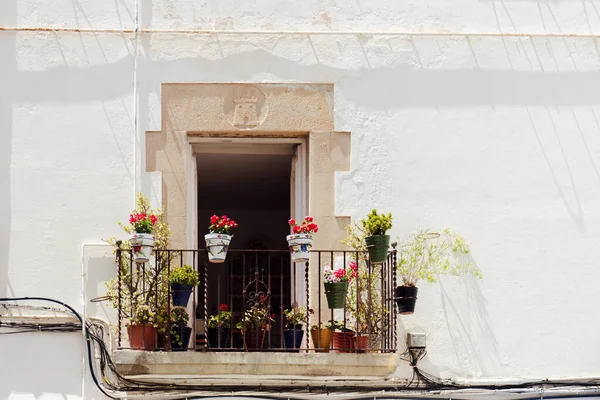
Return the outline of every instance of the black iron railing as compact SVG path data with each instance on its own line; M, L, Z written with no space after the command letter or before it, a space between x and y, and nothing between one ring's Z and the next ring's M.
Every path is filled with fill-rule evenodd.
M136 263L130 250L117 250L116 258L118 271L117 295L118 320L118 347L168 351L271 351L294 352L395 352L397 345L394 299L396 251L390 251L384 264L371 264L367 253L352 251L335 251L313 250L309 262L292 264L288 250L229 250L225 263L215 264L208 262L207 250L202 249L190 250L156 249L148 263ZM330 309L324 287L323 269L327 264L332 268L349 268L350 261L357 264L357 275L349 284L342 308ZM198 274L200 284L192 288L190 299L185 306L173 306L174 294L169 281L170 272L185 265L190 265ZM291 324L285 317L284 310L290 311ZM293 306L308 308L309 312L304 315L298 313L304 310Z

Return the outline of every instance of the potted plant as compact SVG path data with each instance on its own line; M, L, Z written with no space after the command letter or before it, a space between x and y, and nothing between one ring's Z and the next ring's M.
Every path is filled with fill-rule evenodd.
M209 233L205 235L205 239L207 247L209 261L212 263L224 263L225 261L230 242L233 236L231 233L232 230L238 227L238 224L233 220L224 215L220 217L213 215L210 220Z
M153 229L158 219L156 215L143 212L134 212L130 214L129 222L132 228L129 240L132 250L134 263L144 263L148 262L155 242L155 236L153 233Z
M184 308L172 308L170 317L171 323L171 332L170 336L171 344L172 351L186 351L189 344L192 328L187 326L189 320L189 316Z
M333 334L333 351L339 353L343 353L352 352L354 348L355 340L355 336L354 331L348 328L342 323L338 321L331 321L330 326L334 331Z
M154 350L157 346L157 331L154 324L155 318L155 314L148 305L137 305L130 318L130 322L127 326L130 347L131 349Z
M306 321L308 314L313 312L305 306L300 307L295 307L288 310L284 310L283 314L286 320L287 328L283 333L285 349L299 349L301 345L304 334L302 322Z
M329 309L337 309L344 308L346 303L346 294L347 296L349 282L356 277L356 265L353 261L348 264L348 269L342 267L334 270L329 265L325 265L323 271L324 287Z
M181 267L172 270L169 276L173 306L177 307L178 306L186 307L187 305L194 286L199 285L199 280L198 273L190 265L186 264Z
M402 280L402 285L395 288L395 294L397 309L400 314L410 314L414 312L418 289L416 285L419 280L425 280L431 283L435 283L440 275L448 274L457 276L467 274L471 274L477 277L482 277L481 272L477 266L470 262L468 255L470 251L465 239L449 229L444 230L441 234L429 230L421 229L408 236L407 240L400 244L399 253L399 260L396 267L398 274Z
M385 262L387 258L389 245L390 245L390 236L385 234L392 226L392 217L391 213L386 215L384 214L379 215L375 209L366 218L361 221L366 234L367 235L365 239L371 263L379 264Z
M270 313L270 307L267 303L267 296L260 296L258 301L255 302L250 308L245 311L244 316L241 321L236 324L236 328L241 330L244 340L244 347L248 350L262 348L264 340L265 333L270 330L271 323L274 322L275 315Z
M156 268L146 268L141 264L133 265L134 261L132 255L134 250L129 241L121 241L113 237L105 240L113 248L118 262L117 276L106 283L106 297L112 306L117 309L123 320L128 320L126 327L131 347L141 349L154 349L162 343L168 344L169 338L169 323L168 308L170 302L168 268L177 256L175 252L160 251L155 254L156 260ZM153 226L153 232L155 236L154 250L161 250L169 247L171 232L164 218L163 210L151 210L148 199L139 193L136 200L136 208L132 214L154 215L157 219ZM118 224L128 236L134 234L134 225L119 222ZM116 331L121 332L119 326ZM142 341L141 335L145 336Z
M316 352L329 352L331 345L333 327L331 323L326 325L324 328L320 322L320 324L311 325L311 334L313 342L314 347Z
M231 324L232 314L227 304L220 304L218 313L209 317L208 322L208 346L213 349L226 347Z
M313 234L318 232L318 225L316 224L311 216L306 216L299 226L294 219L290 219L288 223L292 229L292 233L286 237L291 254L292 262L305 262L309 261L310 251L313 241Z

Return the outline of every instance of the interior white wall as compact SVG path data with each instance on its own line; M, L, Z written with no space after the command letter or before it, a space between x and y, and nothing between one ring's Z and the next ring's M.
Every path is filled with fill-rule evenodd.
M596 360L600 327L594 316L600 297L597 287L600 250L600 212L598 204L600 185L600 101L597 95L600 84L598 39L593 37L508 37L420 36L419 32L454 32L582 34L600 32L600 15L594 2L504 1L356 1L305 2L301 8L291 0L197 2L193 1L147 0L139 2L140 27L172 29L402 31L416 35L245 35L141 34L137 66L138 114L133 113L134 33L0 32L0 220L0 294L53 296L80 308L81 288L81 243L121 234L116 221L125 221L133 205L134 170L144 167L139 157L134 161L134 118L138 121L137 137L142 146L144 131L160 129L160 83L165 82L334 82L336 130L352 130L352 171L338 176L336 196L338 213L361 218L373 207L394 213L393 235L403 236L417 226L452 227L470 240L473 256L485 274L483 281L444 280L442 285L422 285L416 315L402 319L403 328L427 330L431 370L443 376L572 377L600 374ZM3 0L0 4L0 26L60 26L105 29L133 28L136 10L134 2ZM17 386L12 373L0 375L0 387L34 398L78 397L82 390L71 381L48 387L42 397L36 386ZM66 339L53 335L19 337L22 348L34 348ZM14 353L12 341L0 339L0 354L10 354L16 371L28 361ZM78 361L61 363L64 374L80 374L80 353L68 353Z

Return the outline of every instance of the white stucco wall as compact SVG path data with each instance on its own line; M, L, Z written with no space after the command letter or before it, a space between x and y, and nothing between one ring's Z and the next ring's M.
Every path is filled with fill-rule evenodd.
M0 27L60 27L105 30L134 29L136 13L140 28L270 31L354 31L355 35L142 33L136 58L134 33L0 31L0 295L48 296L82 307L81 244L120 234L115 221L125 220L134 202L133 191L150 187L151 178L142 172L143 131L160 129L160 85L164 82L334 82L336 130L352 131L352 172L337 176L337 207L339 214L361 218L373 207L394 213L393 235L403 236L418 226L452 227L470 240L474 258L486 277L481 281L445 279L439 286L422 284L415 316L402 318L401 329L424 329L429 335L428 370L445 377L566 377L599 376L600 326L597 316L600 245L600 54L598 38L584 35L600 34L600 6L593 1L578 2L537 0L472 2L464 0L408 1L295 1L286 0L234 1L149 0L112 2L57 0L1 0ZM0 354L11 363L0 363L0 398L102 398L82 382L80 339L73 335L0 336ZM97 262L89 261L88 298L101 294L103 278L110 275L111 260L96 254ZM53 380L40 368L31 385L13 380L15 371L32 373L31 363L43 359L55 364ZM504 32L542 35L533 37L500 36ZM491 37L450 35L454 33L487 33ZM412 36L371 32L414 32ZM425 36L418 33L437 32L439 36ZM62 373L72 378L61 382Z

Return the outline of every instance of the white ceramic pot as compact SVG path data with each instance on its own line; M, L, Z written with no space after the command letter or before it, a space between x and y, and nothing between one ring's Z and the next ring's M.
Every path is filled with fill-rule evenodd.
M288 242L289 248L291 253L291 257L293 262L305 262L309 261L310 254L310 250L312 246L313 240L312 234L291 234L286 237Z
M208 252L208 258L211 263L224 263L225 261L230 242L233 236L234 235L213 233L205 235L205 239Z
M151 234L139 233L133 233L129 239L133 255L134 262L139 263L145 263L149 261L150 257L155 241L155 235Z

